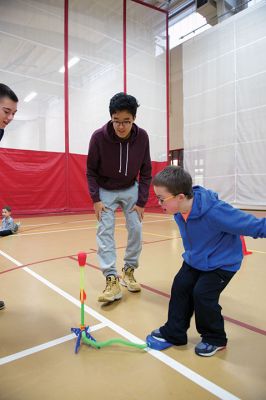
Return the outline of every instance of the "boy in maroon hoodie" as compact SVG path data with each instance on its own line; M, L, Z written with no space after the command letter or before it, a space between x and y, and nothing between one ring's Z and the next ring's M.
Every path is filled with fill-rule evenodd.
M98 255L100 265L103 273L106 278L106 288L97 300L101 302L111 302L121 298L122 294L116 267L116 256L114 236L115 220L115 211L120 206L124 212L128 234L128 239L124 259L121 284L125 286L132 292L139 292L141 288L139 283L135 280L134 271L138 266L138 261L141 250L142 232L142 221L144 213L144 207L148 199L151 176L151 163L148 134L134 123L138 104L136 98L121 92L111 98L109 108L111 119L107 124L93 133L90 142L87 163L87 173L90 195L93 201L95 213L99 223L97 233Z

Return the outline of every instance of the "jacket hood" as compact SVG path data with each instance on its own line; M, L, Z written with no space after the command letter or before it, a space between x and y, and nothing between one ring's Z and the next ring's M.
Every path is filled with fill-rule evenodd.
M182 256L184 260L189 266L202 271L210 271L219 268L226 269L230 271L235 271L240 268L242 257L242 250L240 238L223 227L226 220L226 215L223 211L226 203L218 199L218 194L199 186L193 186L193 192L194 195L192 209L186 222L180 213L176 214L174 217L178 225L183 242L184 250ZM228 218L233 227L232 218Z
M122 143L120 142L127 143L133 143L136 139L137 136L139 132L139 130L138 126L134 123L133 123L131 131L131 133L128 139L124 140L118 137L116 134L111 121L108 122L108 123L104 125L102 129L104 134L105 139L113 143Z
M190 218L195 219L193 218L198 218L202 216L206 213L216 204L219 199L218 198L218 194L210 190L206 190L206 189L200 186L194 186L193 189L193 194L194 196L192 208L190 215Z

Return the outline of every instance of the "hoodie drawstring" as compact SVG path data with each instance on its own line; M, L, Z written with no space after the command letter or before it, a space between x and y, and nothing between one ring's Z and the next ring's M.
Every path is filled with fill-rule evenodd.
M127 143L127 148L126 161L125 176L127 176L128 166L128 159L129 147L129 143ZM122 165L122 145L120 141L120 160L119 173L121 173Z
M120 162L119 173L121 173L122 159L122 145L120 141Z
M128 155L129 147L129 143L127 143L127 150L126 163L125 176L127 176L128 164Z

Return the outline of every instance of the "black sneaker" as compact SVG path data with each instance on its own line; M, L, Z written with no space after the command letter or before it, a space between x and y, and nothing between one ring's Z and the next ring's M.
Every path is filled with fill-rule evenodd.
M5 308L5 304L3 300L2 302L0 299L0 310L4 309Z

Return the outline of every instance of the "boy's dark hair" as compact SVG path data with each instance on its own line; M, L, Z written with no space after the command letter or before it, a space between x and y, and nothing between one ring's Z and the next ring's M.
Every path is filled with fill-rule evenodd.
M0 99L6 97L7 97L13 101L16 102L18 102L18 98L14 92L6 85L2 83L0 83Z
M4 209L8 211L9 212L11 212L11 207L9 206L6 206L2 207L2 210L4 210Z
M184 194L189 199L193 197L192 184L192 178L190 174L181 167L173 166L167 166L165 169L156 174L151 183L155 186L161 186L167 188L168 192L174 195L180 194Z
M139 105L135 97L132 96L122 92L120 92L113 96L110 101L109 107L109 111L111 116L118 111L127 111L135 118L137 110L139 106Z

